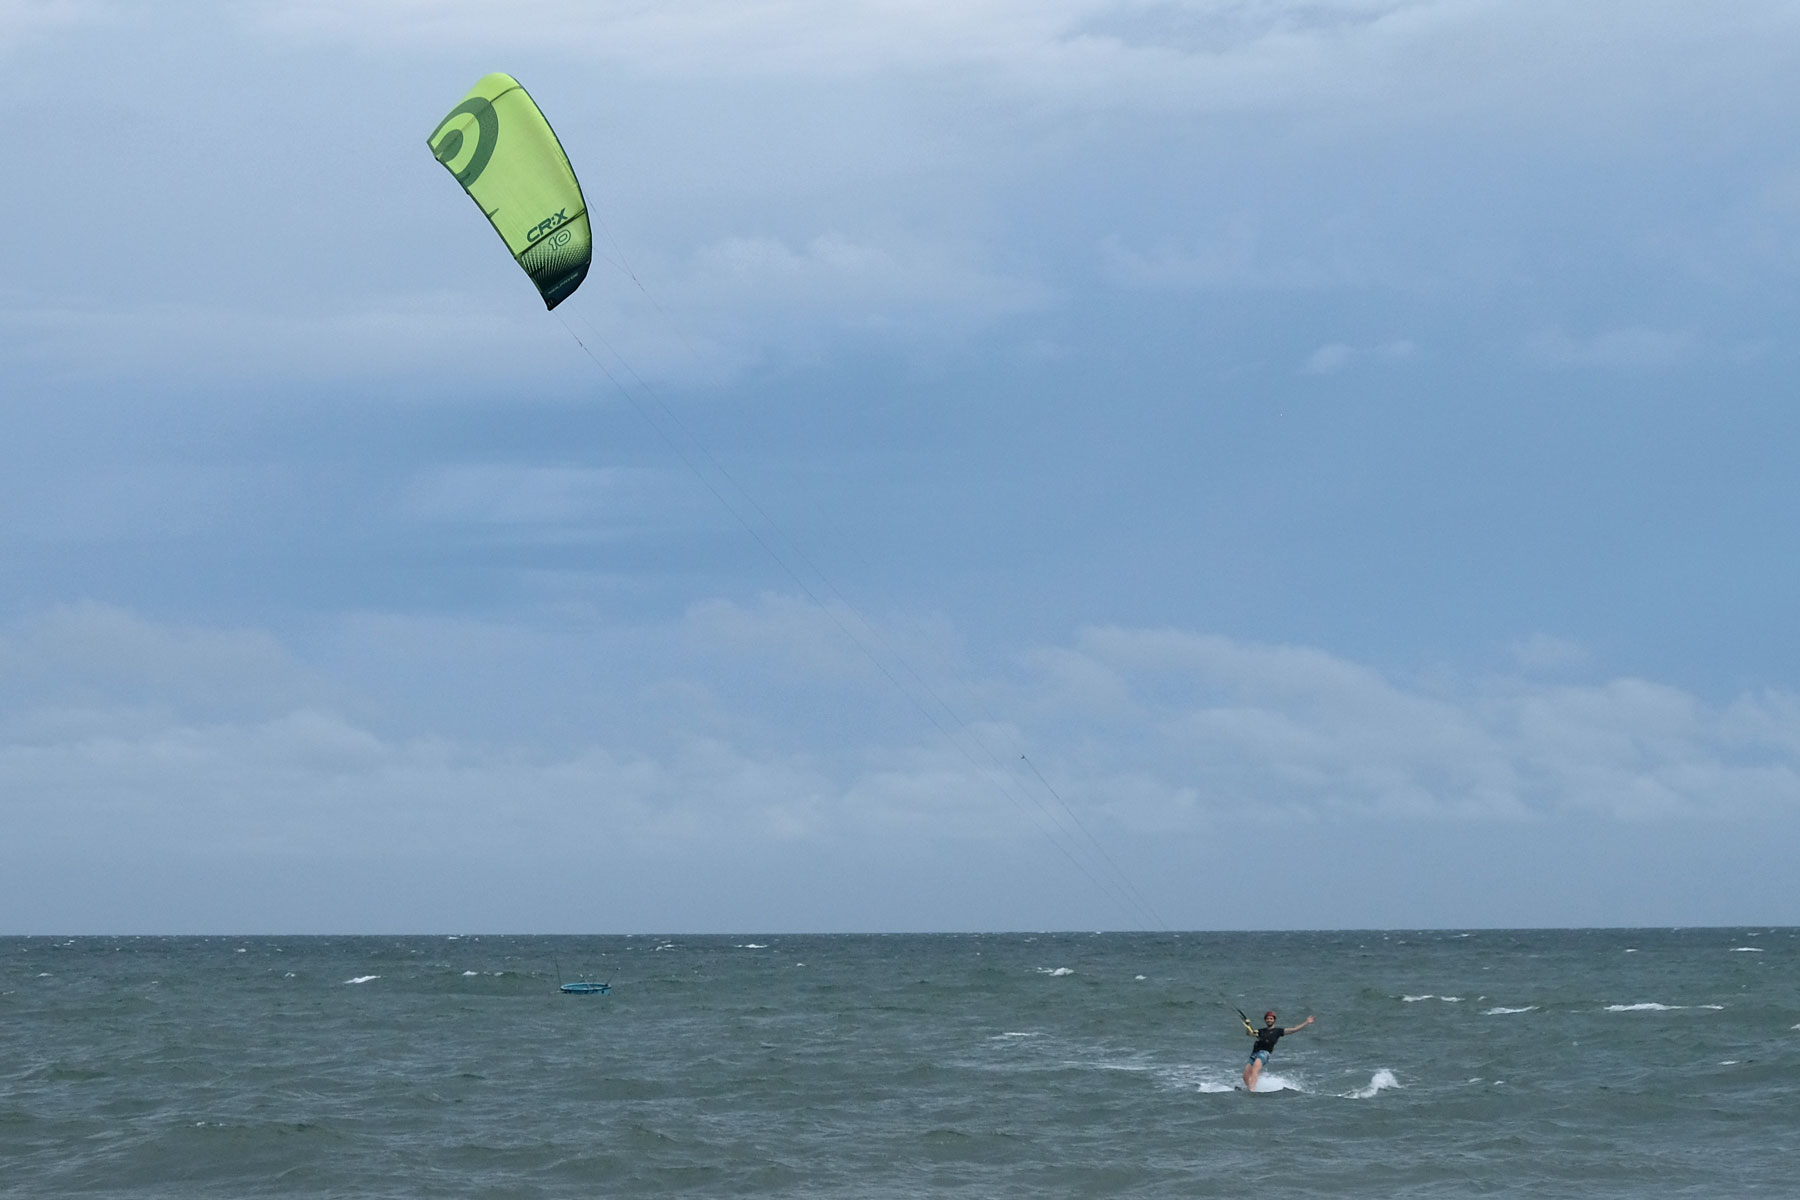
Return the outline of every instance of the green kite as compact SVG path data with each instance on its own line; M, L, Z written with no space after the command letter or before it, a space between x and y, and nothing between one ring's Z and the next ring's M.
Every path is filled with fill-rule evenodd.
M430 134L427 146L481 209L540 292L548 309L553 309L577 289L591 267L592 232L580 186L571 165L549 123L525 89L511 75L496 73L484 76Z

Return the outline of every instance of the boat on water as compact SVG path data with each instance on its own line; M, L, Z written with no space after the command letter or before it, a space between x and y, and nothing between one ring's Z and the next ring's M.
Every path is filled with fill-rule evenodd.
M604 995L610 993L610 983L602 982L572 981L560 983L559 989L562 993L580 995Z

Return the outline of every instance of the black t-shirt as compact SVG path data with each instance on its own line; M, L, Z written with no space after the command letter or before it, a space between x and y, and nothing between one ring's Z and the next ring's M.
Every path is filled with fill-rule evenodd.
M1255 1044L1252 1051L1272 1051L1275 1047L1276 1043L1286 1032L1283 1028L1277 1025L1263 1028L1257 1032Z

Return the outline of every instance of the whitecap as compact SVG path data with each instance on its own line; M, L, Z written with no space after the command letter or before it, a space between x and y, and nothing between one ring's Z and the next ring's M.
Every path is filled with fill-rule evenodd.
M991 1040L1001 1040L1030 1038L1040 1036L1037 1032L1010 1031L994 1036Z
M1539 1006L1533 1005L1532 1006L1514 1007L1495 1006L1484 1011L1483 1015L1503 1015L1524 1013L1537 1010Z
M1292 1078L1265 1070L1258 1078L1254 1092L1265 1093L1285 1091L1304 1092L1304 1088Z
M1147 977L1141 974L1134 976L1134 981L1145 981Z
M741 944L736 948L753 949L761 949L768 948L766 944L748 943Z
M1040 967L1036 969L1038 973L1049 975L1055 977L1059 977L1071 975L1074 973L1072 969L1067 967L1049 968Z
M466 970L461 974L465 977L469 977L478 976L479 972L472 970Z
M1390 1088L1397 1088L1401 1086L1390 1069L1379 1069L1372 1075L1370 1083L1365 1087L1345 1094L1346 1098L1363 1099L1372 1098L1381 1091Z
M1452 1003L1462 1002L1463 997L1457 996L1445 996L1439 997L1443 1002Z
M344 984L360 984L379 979L380 975L365 975L346 980Z
M1435 998L1435 994L1425 994L1421 995L1402 995L1403 1002L1412 1003Z
M1764 950L1759 947L1742 946L1730 948L1729 952L1741 952L1760 953Z
M1683 1006L1672 1006L1654 1002L1645 1002L1633 1004L1617 1004L1605 1006L1605 1011L1612 1012L1653 1011L1670 1011Z

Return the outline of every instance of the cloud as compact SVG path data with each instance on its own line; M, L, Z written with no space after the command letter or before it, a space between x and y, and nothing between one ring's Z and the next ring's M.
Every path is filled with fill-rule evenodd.
M1664 817L1739 817L1800 809L1800 760L1792 753L1795 706L1786 694L1744 697L1716 710L1678 689L1631 678L1585 686L1537 684L1520 679L1463 683L1453 689L1400 685L1366 666L1306 647L1264 646L1181 632L1102 629L1086 634L1077 648L1059 653L1055 676L1069 679L1073 664L1112 680L1108 693L1119 699L1110 715L1083 708L1090 737L1116 736L1171 784L1185 785L1212 805L1270 804L1295 813L1373 818L1539 819L1596 811L1624 821ZM1160 824L1172 819L1168 812L1146 818Z
M1550 368L1589 368L1619 371L1651 371L1672 368L1692 361L1699 354L1699 347L1692 333L1626 326L1579 339L1557 330L1540 334L1527 342L1526 355L1530 361Z
M654 279L654 293L589 285L565 311L565 318L622 386L640 392L642 383L670 382L719 386L758 366L814 362L845 337L887 347L934 348L957 344L1008 318L1048 308L1059 300L1055 290L1028 277L992 268L979 248L899 235L857 237L829 232L796 243L773 235L745 234L714 239L677 258L640 257L633 265L634 278Z
M891 0L881 3L834 3L829 0L698 0L688 3L540 4L530 22L484 0L269 1L253 7L246 19L271 38L387 46L388 54L440 53L447 49L541 51L545 29L555 28L557 55L675 81L782 77L844 82L898 75L957 75L1038 105L1220 112L1301 108L1346 120L1465 121L1476 113L1491 122L1601 124L1613 130L1647 108L1681 113L1728 90L1766 89L1792 63L1780 47L1794 32L1792 9L1776 2L1739 4L1721 12L1668 3L1642 7L1531 2L1500 5L1469 0L1325 0L1119 2L1115 0Z
M279 714L292 706L316 703L331 694L328 683L297 660L273 635L257 630L163 625L114 606L82 603L55 608L24 621L0 635L0 727L16 738L81 736L106 730L115 719L135 727L146 711L210 719Z
M503 383L507 394L541 395L546 385L568 392L584 381L613 386L582 363L583 352L559 325L572 329L621 387L636 389L646 381L725 383L748 367L771 358L812 359L827 339L846 334L899 345L959 341L1003 318L1048 307L1056 295L1042 284L986 268L978 252L939 241L821 234L797 245L769 236L733 236L704 244L678 263L642 262L639 271L657 281L654 300L595 277L558 318L546 318L525 296L522 276L501 302L473 292L395 296L346 308L296 313L184 303L113 307L33 304L0 296L0 363L11 361L64 380L167 379L243 384L283 380L389 379L417 392L424 385Z
M1510 648L1512 656L1521 669L1527 671L1553 671L1583 666L1588 663L1590 656L1586 648L1576 642L1539 633L1514 641Z
M985 269L977 252L945 244L906 238L862 239L826 233L797 246L770 236L735 236L701 247L659 289L678 307L714 328L711 341L737 344L740 353L786 346L828 330L913 338L958 338L1005 317L1046 307L1054 295L1040 284Z
M810 884L755 874L788 862L817 884L840 862L872 877L912 880L915 865L955 857L973 871L1023 854L1078 889L1120 893L1141 864L1189 849L1213 854L1252 811L1351 849L1404 836L1422 848L1474 831L1643 829L1764 822L1800 815L1800 697L1776 690L1742 695L1719 707L1671 686L1626 677L1577 687L1516 677L1412 683L1318 648L1261 644L1178 630L1100 628L1036 653L1006 678L967 679L967 667L912 644L892 649L964 712L1000 711L1009 722L946 719L943 732L893 700L894 683L830 643L829 621L792 600L771 596L757 606L705 605L663 629L541 619L536 631L387 617L289 646L263 632L165 627L115 609L81 605L16 626L0 638L0 804L9 854L45 879L115 861L153 882L160 863L229 879L280 865L301 888L274 920L304 928L321 899L305 890L346 871L377 871L383 894L409 894L449 863L496 873L558 871L599 859L613 865L619 887L649 895L693 894L715 924L755 903L710 892L691 864L712 863L803 894ZM503 882L470 883L467 913L510 911ZM369 662L382 659L407 685L385 698L366 694ZM138 925L158 927L154 902L127 908ZM819 710L796 718L788 692L817 699ZM801 907L789 920L817 925L822 909Z
M1273 247L1260 222L1240 217L1232 220L1214 236L1181 244L1162 242L1147 250L1131 247L1118 235L1107 236L1099 246L1102 275L1117 286L1149 290L1202 291L1244 290L1261 291L1315 291L1338 288L1383 287L1414 287L1417 283L1372 251L1369 231L1324 230L1331 243L1324 246ZM1318 231L1308 231L1308 240Z
M746 711L722 725L708 711L724 702L767 708L774 691L824 687L828 705L890 703L894 689L815 607L771 596L753 609L717 602L698 606L640 660L602 655L618 704L658 695L654 725L590 717L588 740L558 748L507 718L508 696L535 689L541 654L522 642L458 694L487 736L383 732L377 706L353 699L341 666L332 685L266 633L165 628L120 611L88 605L51 613L0 640L0 785L25 837L118 836L174 812L180 838L251 838L324 849L424 821L434 842L557 840L560 820L665 851L687 840L861 837L910 829L974 838L1031 836L1046 798L1017 764L1022 751L1060 782L1057 792L1108 828L1146 833L1204 829L1248 805L1310 820L1550 821L1586 813L1622 820L1747 818L1800 811L1800 698L1778 691L1741 696L1718 708L1671 686L1626 677L1589 685L1534 683L1525 676L1412 686L1319 648L1257 644L1175 630L1090 629L1073 646L1044 648L1015 679L975 680L931 642L871 641L878 653L910 668L924 701L979 714L998 707L1011 725L944 718L944 738L914 711L846 724L862 738L848 743ZM459 654L443 630L411 647L414 656ZM366 633L391 647L406 641L405 631L373 626ZM760 686L733 684L749 661Z
M298 314L199 304L147 304L122 307L17 304L0 309L0 358L33 365L55 378L76 380L151 379L265 384L271 377L312 381L381 378L505 378L515 383L567 365L579 352L553 324L532 321L529 307L513 305L510 314L469 295L438 294L392 298L383 303Z
M15 49L35 39L115 19L116 13L113 5L79 0L0 0L0 52Z
M508 539L555 543L608 541L670 526L675 520L698 521L692 488L684 478L642 468L562 466L502 463L445 464L418 471L404 487L399 500L400 515L420 523L471 526Z
M1315 375L1330 375L1338 373L1358 362L1401 362L1415 357L1418 348L1412 341L1401 339L1362 348L1339 342L1328 343L1320 347L1309 356L1302 369L1303 373Z

